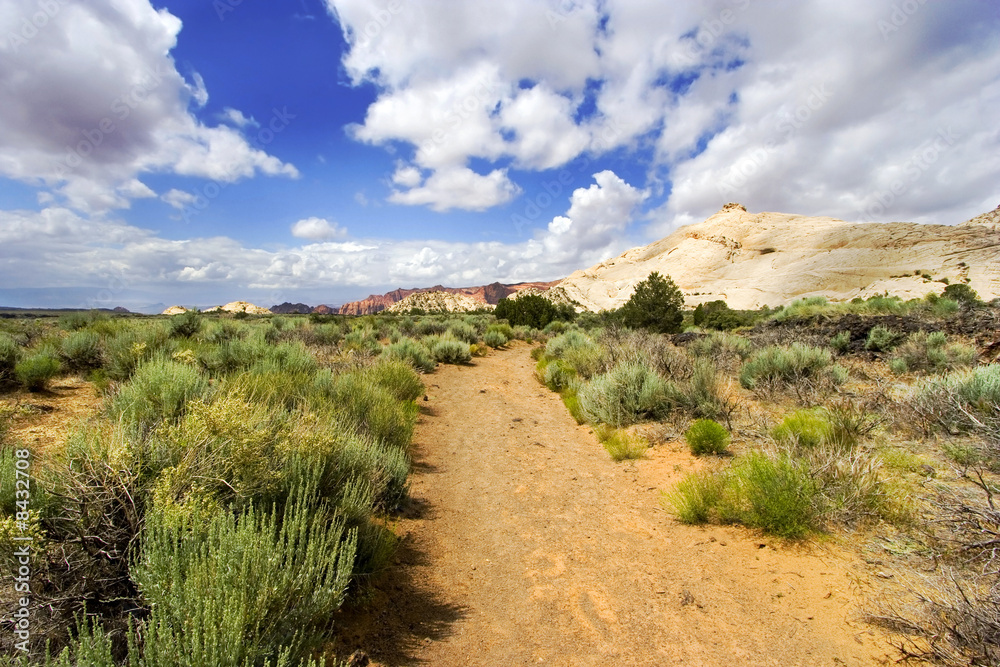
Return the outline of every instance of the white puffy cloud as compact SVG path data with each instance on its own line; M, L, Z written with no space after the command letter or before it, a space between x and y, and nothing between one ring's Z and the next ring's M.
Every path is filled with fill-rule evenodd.
M362 0L325 0L351 46L342 63L354 83L374 82L380 94L351 136L367 143L412 146L412 164L429 173L468 167L472 158L532 171L557 167L579 155L652 149L648 186L670 194L656 214L650 235L664 234L679 223L701 220L732 198L752 208L830 215L854 219L955 222L992 207L1000 196L1000 133L995 112L1000 96L1000 17L985 3L969 0L941 3L852 0L756 3L745 0L713 0L665 5L654 0L513 0L506 2L443 0L431 4L390 3L381 9ZM418 186L412 195L393 193L394 202L462 209L453 192Z
M313 240L327 240L345 236L347 231L334 222L331 222L325 219L316 217L311 217L297 221L291 227L291 231L292 235L298 238Z
M202 78L195 73L189 83L178 73L171 56L182 22L165 9L155 10L147 0L120 0L114 3L38 2L31 0L1 0L0 5L0 98L0 175L47 188L77 210L94 211L127 207L133 198L153 194L138 181L143 173L170 172L231 182L257 174L297 176L295 168L250 145L238 130L228 126L206 127L190 113L189 106L203 106L209 97ZM43 24L29 31L32 18L44 10L43 5L54 7Z
M480 211L508 202L521 191L508 177L505 169L494 170L485 175L479 174L466 167L453 167L433 172L422 184L405 190L395 190L388 199L394 203L410 205L426 205L436 211L447 211L454 208L469 210ZM393 179L403 186L410 183L419 184L419 180L414 179L412 170L404 170L402 180Z
M277 295L323 290L366 289L373 285L418 286L440 283L457 286L558 278L624 249L627 228L632 220L632 211L646 195L607 170L595 175L595 185L574 191L568 209L530 240L512 243L444 241L426 238L407 240L369 239L334 241L347 233L340 226L321 218L308 218L293 224L293 234L310 242L292 249L272 250L248 247L226 236L172 240L114 219L91 220L65 208L50 207L38 212L0 210L0 246L5 250L5 262L0 265L0 285L7 289L37 287L61 288L99 286L112 281L120 288L158 294L163 301L178 301L180 293L198 293L203 305L224 294L243 299L248 292L265 293L276 302L284 300ZM177 191L172 197L183 201L185 193Z
M177 189L172 189L161 195L160 199L172 207L181 210L194 205L198 200L198 196L188 192Z

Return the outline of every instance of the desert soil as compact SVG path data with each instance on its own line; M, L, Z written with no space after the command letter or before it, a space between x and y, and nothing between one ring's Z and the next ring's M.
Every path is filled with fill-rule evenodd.
M860 619L855 559L831 540L792 545L736 527L694 527L682 525L661 507L661 495L698 463L675 441L655 446L642 461L613 463L587 426L578 426L557 396L535 380L529 346L522 344L462 366L444 366L425 378L427 391L414 441L411 499L394 528L403 539L394 564L366 601L342 612L340 651L362 648L380 665L745 665L792 666L885 664L892 649Z

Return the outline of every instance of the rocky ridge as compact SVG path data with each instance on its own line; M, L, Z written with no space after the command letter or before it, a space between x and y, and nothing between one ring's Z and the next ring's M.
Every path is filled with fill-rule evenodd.
M887 293L907 299L942 291L948 282L966 282L987 301L1000 295L1000 208L954 226L910 223L854 223L827 217L812 217L770 212L750 213L740 204L728 204L704 222L680 228L667 237L570 275L549 291L549 298L573 301L581 308L593 311L616 308L627 301L636 285L654 271L671 276L681 289L689 306L722 298L733 308L748 309L785 304L797 298L821 295L836 301Z

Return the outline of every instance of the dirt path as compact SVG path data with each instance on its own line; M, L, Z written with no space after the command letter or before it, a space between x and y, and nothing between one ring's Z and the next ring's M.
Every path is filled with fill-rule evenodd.
M411 502L397 529L404 537L394 570L369 615L346 612L356 619L344 629L343 642L364 648L382 665L775 665L877 665L887 648L852 616L856 613L849 561L829 548L787 546L738 528L682 526L660 508L660 490L670 488L693 461L680 447L660 446L639 462L615 464L585 426L577 426L558 398L535 381L528 346L522 345L460 367L444 367L426 378L428 394L415 438Z

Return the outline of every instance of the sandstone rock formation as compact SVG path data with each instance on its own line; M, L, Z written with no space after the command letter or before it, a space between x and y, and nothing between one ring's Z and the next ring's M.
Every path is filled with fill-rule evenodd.
M170 316L184 313L189 310L183 306L175 305L165 309L160 315L168 315Z
M633 249L585 270L577 271L550 290L550 297L571 300L581 308L595 311L619 307L629 299L636 285L654 271L671 276L685 295L687 306L723 298L732 308L747 309L786 304L796 298L821 295L835 301L886 293L909 299L944 290L944 280L968 283L986 301L1000 296L1000 209L955 226L908 223L854 223L826 217L810 217L771 212L750 213L740 204L729 204L702 223L682 227L667 237L646 246Z
M441 292L465 295L485 304L495 305L499 300L524 289L532 289L545 290L559 281L551 282L532 282L512 284L503 284L496 282L485 286L454 288L449 288L438 285L426 288L405 289L401 288L381 295L371 295L363 300L344 304L339 309L339 314L356 315L371 314L381 311L413 294L428 292Z
M245 301L234 301L221 306L217 306L205 310L204 313L221 312L235 313L242 312L253 315L269 315L273 313L269 310Z
M495 307L468 295L439 291L413 293L389 306L385 311L393 313L405 313L415 308L428 312L468 312L483 309L489 309Z

